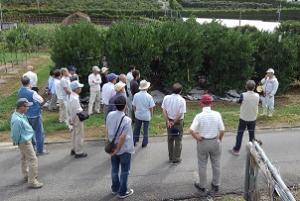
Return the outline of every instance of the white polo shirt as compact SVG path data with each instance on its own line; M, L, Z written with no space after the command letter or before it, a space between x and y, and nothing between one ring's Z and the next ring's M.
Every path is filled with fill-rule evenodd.
M109 105L109 101L116 93L115 89L114 88L114 84L110 82L106 83L105 83L102 88L102 95L101 93L103 103L106 105Z
M96 74L96 75L93 73L91 73L88 77L88 82L90 87L90 91L93 92L101 91L100 90L100 85L102 82L100 74Z
M204 107L202 112L196 115L196 116L193 121L191 127L190 125L190 129L194 131L194 132L198 132L202 137L210 139L210 138L214 138L218 136L220 131L224 131L225 129L223 121L220 113L215 111L211 110L211 107Z
M80 104L79 95L72 91L70 95L69 102L68 100L69 106L68 104L69 110L69 112L71 120L73 120L77 115L77 113L79 113L83 110Z
M61 81L60 79L56 79L55 77L54 82L53 84L55 88L56 94L58 100L63 100L63 93L62 89L63 90L61 85Z
M30 85L33 87L37 87L38 78L36 73L32 72L33 71L30 71L26 72L24 75L23 73L23 78L25 76L29 78L30 80Z
M186 113L186 102L184 98L183 98L178 94L172 94L164 97L161 108L167 111L168 118L173 120L176 118L177 114L182 113L180 119L184 119L184 113Z

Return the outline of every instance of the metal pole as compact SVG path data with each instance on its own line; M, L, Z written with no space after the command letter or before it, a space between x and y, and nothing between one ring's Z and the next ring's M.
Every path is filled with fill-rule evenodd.
M2 5L0 1L0 30L4 29L3 28L3 16Z
M281 5L281 0L280 3L278 10L278 22L282 21L281 20L281 10L282 6Z
M38 13L40 14L40 5L39 0L37 0Z

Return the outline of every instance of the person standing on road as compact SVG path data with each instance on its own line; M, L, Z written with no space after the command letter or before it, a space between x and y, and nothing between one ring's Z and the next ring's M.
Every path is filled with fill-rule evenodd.
M211 185L211 192L214 193L218 192L220 184L220 171L221 149L221 142L223 138L225 129L222 118L220 113L215 111L211 109L213 98L209 95L203 95L200 103L203 108L202 112L196 115L190 127L190 132L195 140L197 141L198 167L199 169L199 183L195 183L195 186L201 193L206 194L207 192L206 184L207 186L207 166L208 158L209 156L212 165L213 177Z
M143 126L143 137L142 148L146 147L148 143L148 135L149 125L151 118L153 115L153 109L155 106L155 104L152 96L147 92L150 86L150 82L145 81L147 80L141 80L139 88L140 92L136 93L134 96L132 104L135 115L134 136L134 144L136 147L136 144L139 140L139 138L141 130L142 124Z
M262 99L263 114L261 115L271 117L273 116L274 108L274 97L277 91L279 84L277 79L274 74L276 72L271 68L266 71L266 74L265 78L262 79L261 82L263 85L263 94L264 92Z
M105 119L106 119L108 112L109 105L109 101L116 93L114 86L118 77L116 74L112 73L111 73L107 75L107 77L108 83L104 84L103 88L102 89L102 100L104 105L104 109Z
M37 92L39 91L37 90L39 90L37 86L38 80L37 74L34 71L34 67L30 65L28 67L27 65L27 70L28 70L24 75L23 73L23 77L26 76L30 79L30 81L31 89Z
M34 104L25 98L19 98L16 104L16 109L12 116L11 121L11 137L14 145L18 145L21 155L21 164L23 177L25 182L28 182L28 187L38 189L36 188L40 188L44 185L37 180L38 174L38 160L32 144L32 139L34 135L34 131L29 123L25 113L27 113L28 108Z
M28 120L34 131L33 144L36 151L37 155L41 155L48 154L48 153L44 148L44 131L42 119L42 110L41 106L44 101L42 97L35 91L31 90L30 85L30 79L26 76L25 76L21 78L21 82L23 86L19 89L18 94L18 98L25 98L34 104L29 107L29 108L26 113Z
M92 71L94 72L90 74L88 78L88 82L90 87L90 96L88 108L88 113L90 116L93 112L93 109L95 109L96 113L100 113L100 100L101 94L100 85L102 81L101 78L100 73L99 75L100 70L98 66L93 66Z
M135 94L139 92L139 86L140 74L139 70L135 70L132 72L133 80L131 80L130 85L130 94L131 92L129 99L130 97L131 105L130 103L131 112L129 113L131 116L131 118L133 122L134 125L135 121L134 111L132 106L132 102Z
M255 138L255 134L256 120L258 112L259 96L259 94L255 93L254 90L256 85L254 81L249 79L246 83L246 88L247 92L241 94L241 96L238 102L241 103L240 112L240 118L239 123L236 140L236 143L231 152L234 155L239 155L239 153L241 146L244 132L247 127L249 134L249 141L253 141Z
M62 68L61 71L62 77L60 82L62 91L63 103L62 111L64 119L62 119L66 124L69 128L70 130L71 128L71 126L69 124L69 112L68 105L69 97L72 91L70 87L70 83L71 83L70 79L70 75L68 69L66 68Z
M172 95L168 95L164 97L162 104L162 106L164 117L166 122L168 137L168 142L169 160L170 162L177 163L181 162L182 139L183 133L184 117L184 113L186 113L186 103L185 99L182 98L180 94L182 91L182 85L176 82L173 86L173 91Z
M107 117L106 126L108 134L108 138L111 143L116 133L119 126L119 133L118 133L115 141L116 147L114 151L111 155L111 159L112 170L111 172L112 184L111 188L113 196L114 195L118 194L118 197L122 199L132 195L134 193L133 189L128 189L128 177L130 172L131 162L131 155L134 153L133 136L131 124L131 119L125 115L124 111L126 107L126 99L123 95L116 98L115 103L117 110L109 113ZM120 165L121 167L121 173L119 174Z
M78 82L80 81L76 80L71 82L70 87L72 91L70 95L69 102L70 115L69 119L69 123L72 127L71 133L72 139L72 147L71 152L70 154L75 156L75 158L80 158L87 157L88 154L83 152L84 132L84 125L83 121L80 121L78 114L82 112L83 110L80 104L79 95L81 92L82 88L84 85Z

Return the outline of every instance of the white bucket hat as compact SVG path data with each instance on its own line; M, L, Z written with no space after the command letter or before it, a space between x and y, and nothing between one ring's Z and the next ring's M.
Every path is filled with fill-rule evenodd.
M275 72L273 68L270 68L265 72L269 73L273 73L274 75Z
M126 84L120 81L114 85L114 88L116 92L118 92L122 90L126 85Z
M99 67L97 66L93 66L92 69L92 71L95 71L100 72L101 71Z
M147 80L143 80L140 82L139 89L140 90L145 90L149 88L151 84L152 83L145 81Z

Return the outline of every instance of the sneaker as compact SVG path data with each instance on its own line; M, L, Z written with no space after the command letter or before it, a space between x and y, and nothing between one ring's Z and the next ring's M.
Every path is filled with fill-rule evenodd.
M229 151L232 155L237 156L241 155L240 154L239 151L233 150L235 149L230 149Z
M44 150L44 151L40 153L38 152L35 154L38 156L48 155L50 152L46 150Z
M112 191L111 194L113 195L117 195L118 193L119 192Z
M215 185L211 183L211 190L214 192L218 192L219 190L219 186Z
M75 158L83 158L88 156L88 154L86 153L82 153L80 154L75 154Z
M200 184L196 182L194 184L195 188L197 188L200 192L202 194L207 194L207 189L205 188L200 187Z
M24 176L23 179L23 180L26 184L28 181L28 176Z
M28 187L34 189L38 189L43 187L43 183L40 182L36 180L32 183L30 183L29 182Z
M126 198L132 195L133 195L134 192L133 189L129 189L124 195L118 195L119 198L122 199Z
M72 149L70 152L71 157L72 156L76 154L74 150Z
M147 146L147 144L142 144L142 148L146 148Z
M182 159L180 158L172 161L174 162L172 163L176 164L181 163Z

